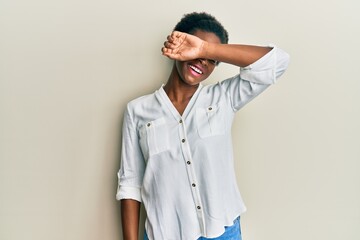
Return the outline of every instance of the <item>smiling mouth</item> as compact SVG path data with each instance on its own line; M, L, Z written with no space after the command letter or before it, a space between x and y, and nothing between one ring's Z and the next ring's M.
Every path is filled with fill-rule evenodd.
M203 74L203 73L200 69L193 65L189 65L190 68L194 71L199 74Z

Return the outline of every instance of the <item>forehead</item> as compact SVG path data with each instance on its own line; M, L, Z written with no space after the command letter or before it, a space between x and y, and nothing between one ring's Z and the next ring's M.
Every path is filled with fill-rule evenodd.
M196 30L192 35L196 36L205 41L212 43L221 43L221 41L219 37L215 34L214 33L200 30Z

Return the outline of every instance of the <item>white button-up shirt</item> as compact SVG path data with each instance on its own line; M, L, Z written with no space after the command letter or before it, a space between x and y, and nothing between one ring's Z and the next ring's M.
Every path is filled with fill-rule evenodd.
M147 215L145 227L150 240L194 240L202 236L211 238L221 235L224 231L224 226L232 225L234 219L246 210L237 185L234 169L231 130L234 114L242 107L276 81L287 67L289 59L288 54L275 46L271 51L254 63L244 68L240 68L240 74L216 84L204 86L201 83L181 116L175 108L162 87L154 93L136 99L128 103L125 113L123 127L121 168L118 173L119 183L116 199L132 199L143 202Z

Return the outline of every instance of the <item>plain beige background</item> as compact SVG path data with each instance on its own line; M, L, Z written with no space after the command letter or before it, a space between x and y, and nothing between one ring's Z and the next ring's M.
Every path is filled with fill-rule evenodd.
M359 52L360 32L359 2L354 0L334 0L214 1L182 1L48 0L0 0L0 240L34 239L39 240L121 240L120 214L119 203L115 201L116 176L119 166L120 139L123 110L128 101L138 96L152 92L167 80L172 62L159 54L164 39L184 13L195 11L206 11L216 16L230 32L230 43L263 44L274 43L290 53L291 63L288 70L279 81L238 113L233 129L238 182L249 211L242 216L243 239L248 240L294 240L313 239L320 240L360 240L360 110ZM207 84L235 75L237 68L221 64Z

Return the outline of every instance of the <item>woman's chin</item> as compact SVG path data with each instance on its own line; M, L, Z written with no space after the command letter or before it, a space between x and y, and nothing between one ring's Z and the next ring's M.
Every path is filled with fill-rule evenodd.
M187 85L192 86L196 86L200 84L201 81L182 81Z
M198 78L194 78L191 77L183 79L183 82L188 85L195 86L199 85L203 80L203 79Z

